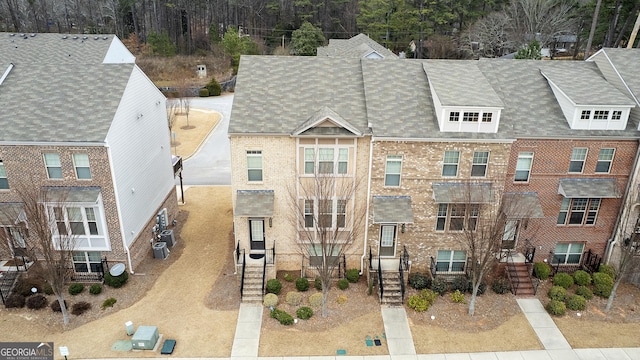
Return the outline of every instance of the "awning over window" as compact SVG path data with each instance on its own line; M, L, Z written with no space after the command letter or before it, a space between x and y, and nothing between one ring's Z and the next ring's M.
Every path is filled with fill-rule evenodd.
M515 219L536 218L543 218L544 216L537 193L533 192L523 192L521 193L504 193L502 201L502 209L507 218Z
M272 217L274 206L274 190L237 190L236 204L234 212L234 216L243 217Z
M433 198L436 203L485 203L492 202L493 198L490 183L471 183L447 182L445 183L432 183Z
M413 224L413 215L411 205L411 196L373 196L373 205L374 223L406 223Z
M0 203L0 225L9 226L13 226L17 223L21 221L26 221L26 217L24 213L24 209L22 203Z
M62 204L69 203L97 203L101 191L99 187L46 187L44 189L46 193L44 201L48 203L58 203Z
M617 198L621 197L620 193L617 188L615 179L585 178L579 179L560 179L558 193L568 198Z

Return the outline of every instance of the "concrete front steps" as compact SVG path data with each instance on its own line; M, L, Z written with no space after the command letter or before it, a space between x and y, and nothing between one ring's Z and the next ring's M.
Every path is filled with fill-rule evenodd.
M509 263L506 270L509 272L509 277L511 280L512 291L516 296L531 297L535 295L535 291L529 276L527 264L523 262Z
M245 268L244 281L242 296L242 303L258 304L262 304L264 292L262 287L263 277L263 265L251 265L247 264Z
M382 293L381 304L389 306L403 306L403 301L402 295L401 282L399 272L395 271L383 271L382 275L383 295Z

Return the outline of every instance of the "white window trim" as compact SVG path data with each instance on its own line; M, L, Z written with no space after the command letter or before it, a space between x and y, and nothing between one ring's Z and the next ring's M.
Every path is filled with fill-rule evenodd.
M444 249L446 250L438 250L436 253L436 260L435 258L436 266L436 272L441 274L446 273L457 274L462 273L466 270L467 266L467 256L466 251L460 250L452 250ZM461 271L452 271L454 260L453 262L453 257L456 252L460 252L464 253L465 257L463 268ZM449 251L449 257L446 261L445 259L439 260L438 258L438 254L440 251L444 252L445 251ZM438 262L448 263L447 270L438 270ZM463 262L459 260L454 261L458 263Z
M515 171L514 180L515 183L527 183L530 181L531 173L534 157L534 152L529 151L525 151L523 152L519 152L518 155L516 163L516 167ZM518 162L522 159L530 159L528 169L518 169ZM525 171L527 172L527 176L526 180L519 180L517 179L518 171Z
M558 254L556 251L558 243L555 247L552 260L552 264L567 265L576 265L580 264L582 259L582 255L584 252L585 243L579 242L574 242L572 243L565 243L568 244L567 253L561 253L565 258L563 262L556 262L556 257ZM579 255L579 258L577 262L573 262L569 263L568 260L570 255ZM571 251L573 246L581 246L581 252Z
M102 266L102 256L101 251L74 251L72 256L72 260L74 271L75 273L88 274L96 273L98 272L93 272L91 268L91 264L101 264ZM97 261L90 261L88 252L92 252L99 253L99 260ZM85 272L80 272L76 270L76 264L83 264L87 266L87 271ZM77 261L75 258L75 253L82 253L84 257L84 261Z
M64 179L64 175L62 171L62 166L60 156L58 153L52 152L45 152L47 153L43 153L43 159L45 167L45 170L47 174L47 178L51 180L62 180ZM50 155L48 154L56 155L58 159L58 166L55 166L47 164L47 162L46 155ZM51 177L50 175L49 168L59 168L61 176L59 177Z
M613 162L615 158L616 149L614 148L601 148L598 155L598 159L596 163L596 168L594 169L594 173L601 174L607 174L611 172L611 168L613 164ZM603 149L604 150L613 150L613 152L610 160L600 160L600 155L601 157ZM597 172L599 162L608 162L609 164L608 168L606 172L598 171Z
M579 174L583 173L588 155L589 149L585 147L575 147L572 149L572 153L570 159L570 163L568 171L568 173ZM582 162L581 166L580 171L571 171L571 164L575 162ZM576 150L585 150L584 154L582 159L574 159L574 155L576 155Z
M473 155L471 168L470 177L481 178L486 178L488 170L488 166L490 159L490 151L486 150L485 151L481 150L476 150ZM486 163L477 163L475 162L476 158L476 153L486 153L487 155L486 159ZM481 176L474 176L473 174L473 170L474 166L484 166L484 174Z
M70 221L69 223L67 208L80 208L85 232L85 235L63 235L64 239L69 239L75 243L73 251L111 251L104 209L100 196L97 203L81 203L79 202L59 204L61 203L50 203L46 204L50 221L52 234L52 238L56 250L60 250L60 236L58 232L57 223L54 214L54 208L61 207L67 232L70 232ZM99 235L91 235L85 208L93 208L96 219L96 224ZM87 246L78 246L82 240L86 240ZM104 246L97 245L96 242L103 242Z
M247 182L252 183L261 183L264 179L263 160L262 151L260 150L246 150L247 168ZM249 173L252 171L257 171L260 171L260 180L251 180ZM259 158L260 162L260 167L251 167L249 159L251 158Z
M351 203L350 199L348 199L337 197L333 197L326 200L331 202L331 227L323 228L332 231L348 230L351 226L350 221L351 220L349 215ZM311 231L320 225L320 203L324 200L314 197L310 198L299 198L303 207L302 212L303 217L300 231ZM345 227L337 227L339 214L338 211L338 201L342 201L346 201L344 214L345 218ZM313 227L306 227L305 217L307 216L305 201L312 201L313 205L313 213L307 215L312 215L313 221Z
M385 168L384 187L400 187L401 185L402 178L401 173L402 175L403 156L401 155L387 155L385 164ZM389 172L389 163L392 162L398 162L400 166L398 173L393 173ZM398 177L398 184L396 185L391 185L387 184L387 176L389 175L397 175Z
M73 163L76 176L76 179L81 180L90 180L92 179L92 175L91 170L90 161L89 157L87 153L74 153L72 156ZM87 162L90 164L86 166L80 166L76 164L76 155L85 155L87 158ZM80 179L78 169L80 168L84 168L88 169L89 173L89 177L87 178L81 178Z
M443 162L441 176L443 177L450 178L454 178L458 176L461 153L460 150L446 150L444 153L443 158ZM457 160L455 164L455 167L456 170L454 175L445 175L445 166L453 166L454 164L455 163L450 162L446 162L447 152L457 152Z
M602 198L563 198L558 216L557 223L558 226L567 226L571 227L584 226L595 226L598 218L599 211L602 205ZM574 200L582 200L586 199L585 209L584 209L581 224L571 224L569 223L572 213L583 212L578 210L574 210ZM593 223L589 224L587 223L590 213L594 213L593 216ZM592 204L597 201L597 208L594 210L592 210ZM564 212L564 222L560 222L560 218Z
M438 204L438 208L436 211L436 222L435 231L441 233L446 232L450 232L459 233L465 231L476 231L479 215L477 212L475 216L472 215L472 207L477 207L475 211L479 211L479 204L470 204L448 203L446 204L442 203ZM462 219L462 229L451 229L452 211L453 206L464 206L464 213L460 216L456 216L452 219ZM444 229L438 229L438 219L444 219ZM473 229L468 228L470 219L475 219L475 224ZM444 216L440 213L440 207L446 205L446 212Z
M353 146L340 144L333 145L312 145L300 146L303 150L303 161L302 176L312 177L316 175L321 176L349 176L351 173L349 168L350 162L350 150ZM320 161L320 157L319 154L321 149L333 149L333 167L332 172L320 173L319 171L321 162L328 162L328 160ZM306 158L307 150L313 150L313 173L307 172L306 167L307 163L311 163L311 160ZM344 161L340 159L340 153L342 150L346 150L347 159ZM340 172L340 163L346 163L346 172Z
M10 188L6 172L6 169L2 160L0 158L0 179L4 179L5 180L7 185L6 188L0 188L0 191L6 191L10 189Z

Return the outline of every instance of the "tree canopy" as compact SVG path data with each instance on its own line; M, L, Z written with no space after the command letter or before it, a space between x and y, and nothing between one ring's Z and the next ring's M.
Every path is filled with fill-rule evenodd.
M305 21L298 30L293 31L291 45L295 54L302 56L315 56L317 52L317 48L324 45L325 39L321 29L306 21Z

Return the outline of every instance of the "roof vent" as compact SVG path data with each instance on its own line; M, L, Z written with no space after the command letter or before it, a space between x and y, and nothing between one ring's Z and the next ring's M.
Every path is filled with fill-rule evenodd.
M108 38L109 37L105 36L104 35L103 40L107 40Z
M26 35L23 33L21 33L20 36L23 37Z
M69 37L67 35L63 35L62 38L62 39L66 39Z
M83 40L87 40L89 38L87 36L83 36Z
M75 40L78 39L78 36L73 36L74 41Z
M31 33L30 35L31 37L35 37L36 35L36 33Z
M98 40L99 38L100 37L96 36L95 35L94 40Z
M10 33L9 35L10 37L15 36L15 33Z

